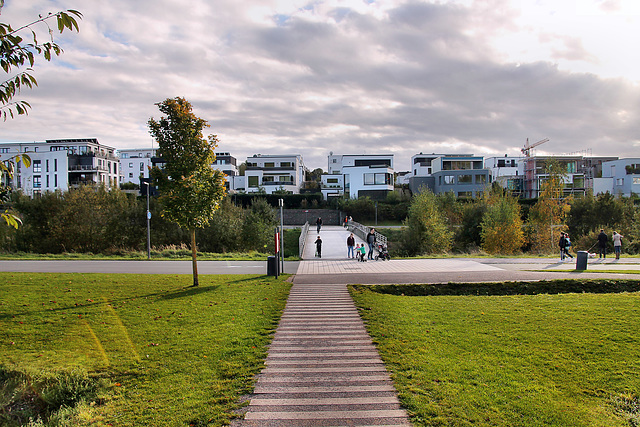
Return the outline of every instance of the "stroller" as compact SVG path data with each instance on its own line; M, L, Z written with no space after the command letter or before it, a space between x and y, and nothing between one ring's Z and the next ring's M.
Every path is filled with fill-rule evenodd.
M386 245L380 244L379 243L377 249L378 253L375 257L375 260L381 259L382 260L390 260L390 256Z

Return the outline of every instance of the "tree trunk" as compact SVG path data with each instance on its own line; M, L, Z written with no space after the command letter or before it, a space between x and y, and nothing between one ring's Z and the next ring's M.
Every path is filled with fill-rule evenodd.
M197 261L197 250L196 245L195 228L194 228L190 230L191 232L191 240L192 258L193 280L193 287L197 287L199 284L198 280Z

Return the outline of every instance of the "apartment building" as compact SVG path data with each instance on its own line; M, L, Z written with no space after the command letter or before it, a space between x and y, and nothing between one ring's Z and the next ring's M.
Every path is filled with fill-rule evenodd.
M617 160L602 162L602 177L595 179L594 188L594 194L596 194L608 192L615 195L630 197L633 194L640 195L640 158L625 158Z
M152 158L156 156L157 149L150 148L146 149L118 149L117 154L119 158L120 168L119 184L130 183L140 184L141 179L149 179L149 171L152 166Z
M299 194L305 178L305 170L302 155L298 154L284 155L270 155L256 154L251 157L247 157L245 175L245 191L248 193L254 193L263 191L269 194L279 190L283 190L295 194Z
M83 184L104 184L108 189L119 184L119 163L115 153L115 148L101 144L94 137L85 139L61 139L27 143L20 142L12 143L0 143L0 154L10 156L16 154L27 154L31 159L31 167L27 168L23 166L21 162L17 162L14 177L10 184L14 188L19 189L29 196L34 196L46 191L65 190Z
M354 199L361 197L369 197L373 199L385 199L388 193L394 190L394 170L393 166L394 154L362 155L334 155L332 151L328 157L328 174L321 177L321 191L325 199L342 196Z
M452 192L459 198L472 198L480 194L491 182L489 170L484 167L483 157L470 154L425 154L421 153L413 156L411 160L412 170L412 175L409 179L409 187L414 194L419 193L423 187L431 190L436 194Z
M504 188L509 190L513 195L522 195L524 188L524 181L523 176L524 168L523 157L519 156L505 156L501 157L489 157L484 159L485 168L489 170L491 182L497 183Z

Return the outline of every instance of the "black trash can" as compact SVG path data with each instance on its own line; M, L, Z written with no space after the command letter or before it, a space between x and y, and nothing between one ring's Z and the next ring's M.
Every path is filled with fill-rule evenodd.
M577 252L576 263L576 270L587 270L588 258L588 252L586 251L579 251Z
M277 258L274 256L268 256L267 261L267 275L270 276L277 276L278 274L278 265Z

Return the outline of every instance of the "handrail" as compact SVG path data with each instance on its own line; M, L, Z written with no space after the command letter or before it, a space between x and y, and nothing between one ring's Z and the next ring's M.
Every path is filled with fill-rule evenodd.
M369 227L352 220L348 221L348 229L359 237L366 242L366 238L370 231L372 227ZM376 242L383 245L387 246L387 238L383 235L376 231L374 233L376 237Z
M306 243L306 239L308 232L309 228L309 224L310 223L306 222L303 227L299 238L299 256L301 260L303 257L304 248Z

